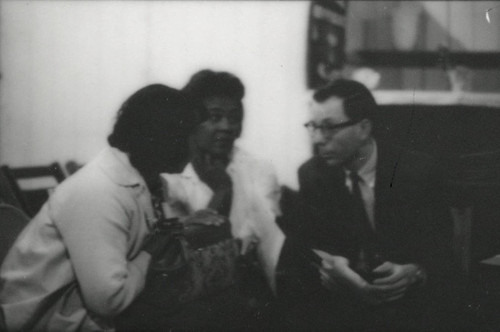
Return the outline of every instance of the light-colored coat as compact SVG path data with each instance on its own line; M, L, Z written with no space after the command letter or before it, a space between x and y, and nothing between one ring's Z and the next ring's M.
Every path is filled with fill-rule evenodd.
M47 202L20 235L8 254L1 268L0 275L2 286L0 293L0 302L9 330L60 331L94 331L113 330L112 318L126 308L143 289L148 266L150 262L150 255L140 249L155 220L149 192L142 177L130 164L127 156L117 149L107 148L95 159L71 177L58 186Z

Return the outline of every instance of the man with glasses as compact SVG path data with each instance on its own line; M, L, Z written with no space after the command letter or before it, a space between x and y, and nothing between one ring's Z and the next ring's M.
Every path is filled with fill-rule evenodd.
M313 328L363 331L426 330L431 326L428 304L438 299L434 289L440 289L440 283L448 271L446 267L450 261L451 222L441 195L441 179L435 162L430 157L376 140L373 134L374 118L377 108L374 98L366 87L355 81L339 79L314 93L310 106L310 121L305 124L310 133L314 147L314 156L299 168L300 189L297 200L287 205L280 223L287 237L282 250L277 275L278 298L282 300L282 309L286 313L285 324L300 329Z

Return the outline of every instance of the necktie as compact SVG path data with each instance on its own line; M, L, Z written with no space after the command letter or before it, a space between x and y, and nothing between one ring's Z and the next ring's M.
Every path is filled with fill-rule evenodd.
M371 231L371 227L364 203L359 185L359 181L362 180L356 172L351 172L350 177L352 185L352 193L354 204L354 210L356 217L357 221L359 222L359 226L364 229L367 228Z
M362 180L356 172L351 172L350 177L352 185L353 211L353 216L359 230L360 249L355 269L366 279L370 279L370 273L379 263L376 247L375 234L372 228L367 214L359 185L360 180Z

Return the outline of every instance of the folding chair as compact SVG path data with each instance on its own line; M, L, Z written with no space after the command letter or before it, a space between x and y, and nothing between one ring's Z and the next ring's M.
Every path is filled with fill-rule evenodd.
M46 166L19 167L15 168L4 165L1 168L21 204L22 209L30 216L34 216L40 209L47 199L51 190L65 179L65 176L62 169L58 163L53 163Z

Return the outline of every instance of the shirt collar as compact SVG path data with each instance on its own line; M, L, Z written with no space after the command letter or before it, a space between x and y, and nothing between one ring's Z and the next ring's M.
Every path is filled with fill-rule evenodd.
M376 168L377 158L377 145L375 141L376 140L373 140L373 144L374 146L373 150L366 163L359 169L358 174L361 178L366 181L368 177L369 178L374 177Z
M375 140L373 140L372 143L374 146L373 150L367 161L358 171L358 175L364 182L372 187L374 186L375 179L376 173L376 167L378 156L378 151L377 144ZM346 169L345 170L346 175L348 179L351 171Z
M142 185L145 186L145 181L138 171L131 165L128 155L116 148L110 147L101 152L101 161L100 166L104 173L115 183L122 186L127 186L134 187Z

